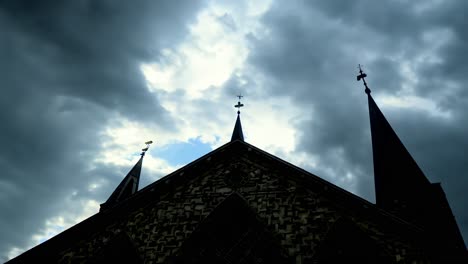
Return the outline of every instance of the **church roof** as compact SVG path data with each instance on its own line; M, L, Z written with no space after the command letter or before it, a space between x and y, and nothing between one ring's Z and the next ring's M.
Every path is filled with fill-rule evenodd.
M108 226L110 221L116 221L137 210L143 210L171 193L176 192L178 187L185 186L195 179L211 174L226 173L227 169L234 171L236 164L244 164L255 160L259 160L259 165L268 164L270 170L276 171L278 175L282 175L284 181L293 182L299 187L319 194L349 213L364 216L386 224L391 229L405 230L407 234L420 233L421 229L377 207L373 204L306 171L253 146L243 141L237 140L226 144L151 184L136 193L127 199L120 202L108 210L104 210L94 215L12 260L11 263L32 260L37 257L49 259L51 252L59 252L66 249L67 245L71 245L82 239L90 236ZM249 176L248 170L233 174L241 174Z

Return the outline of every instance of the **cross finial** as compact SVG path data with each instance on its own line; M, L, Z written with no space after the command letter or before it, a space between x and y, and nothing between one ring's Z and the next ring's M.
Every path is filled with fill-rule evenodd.
M365 93L369 95L371 92L371 90L369 89L365 79L366 76L367 78L367 74L364 73L360 64L358 64L359 72L360 73L357 77L357 81L360 81L362 78L365 88Z
M144 144L146 144L146 147L142 149L142 153L139 155L143 156L145 155L145 154L148 150L150 146L150 145L154 142L150 140L150 141L145 142Z
M240 112L240 108L244 106L240 101L243 96L240 94L236 96L239 98L238 104L233 107L239 108L238 109L237 113L239 116Z

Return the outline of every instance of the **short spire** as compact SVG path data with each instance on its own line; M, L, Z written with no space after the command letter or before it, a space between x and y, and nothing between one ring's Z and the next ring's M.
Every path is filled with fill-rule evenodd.
M101 204L100 212L111 207L128 198L138 191L138 188L142 166L143 157L148 150L150 145L154 141L145 141L146 147L142 149L141 156L139 160L129 172L126 176L117 187L105 203Z
M365 88L365 93L369 95L370 95L371 91L368 86L366 82L365 77L367 77L367 74L364 73L362 69L360 64L358 64L359 72L360 73L357 77L357 81L360 81L362 78Z
M240 101L243 96L241 95L236 96L239 98L237 105L233 106L238 109L237 113L237 117L234 129L232 134L231 141L239 140L244 141L243 133L240 118L240 108L244 106Z

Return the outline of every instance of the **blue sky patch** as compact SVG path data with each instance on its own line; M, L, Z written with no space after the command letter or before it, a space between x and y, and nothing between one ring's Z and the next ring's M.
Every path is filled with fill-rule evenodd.
M171 166L183 165L187 164L204 155L212 150L211 145L201 142L199 138L195 139L190 139L189 142L183 142L172 144L167 145L162 148L156 148L152 149L154 155L158 157L166 160Z

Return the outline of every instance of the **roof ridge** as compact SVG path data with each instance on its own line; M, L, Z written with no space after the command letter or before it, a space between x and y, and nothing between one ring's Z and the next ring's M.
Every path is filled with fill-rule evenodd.
M420 230L420 228L409 222L379 207L375 204L370 202L365 199L338 186L314 174L269 153L244 141L237 140L232 142L229 142L207 154L161 178L137 192L130 198L124 202L121 206L146 194L150 190L158 185L165 183L167 180L171 181L171 178L178 175L180 176L184 175L184 171L192 167L197 166L197 164L210 157L221 152L232 145L238 144L243 145L264 155L280 163L286 167L297 171L305 176L300 179L292 173L287 175L293 180L300 181L304 179L309 182L312 180L314 182L331 188L335 193L342 194L351 198L352 199L344 199L346 202L353 201L360 203L365 207L374 209L381 214L386 215L403 224L410 226L415 229ZM327 192L323 192L327 197L330 196Z

